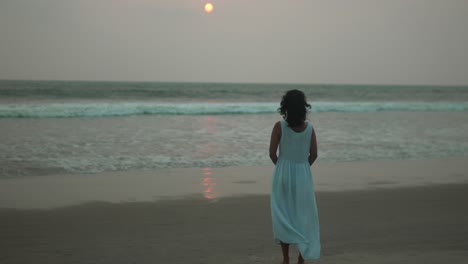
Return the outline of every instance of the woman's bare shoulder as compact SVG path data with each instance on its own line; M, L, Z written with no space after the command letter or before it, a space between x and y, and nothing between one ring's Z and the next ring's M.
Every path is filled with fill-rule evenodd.
M274 125L273 129L276 130L282 131L281 130L281 121L277 121Z
M273 130L274 133L281 134L281 121L277 121L274 125Z

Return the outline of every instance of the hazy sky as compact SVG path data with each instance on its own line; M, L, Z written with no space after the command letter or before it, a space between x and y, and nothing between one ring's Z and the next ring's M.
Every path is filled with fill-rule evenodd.
M0 0L0 79L51 79L96 80L243 82L413 84L468 85L468 0L302 0L213 0L214 12L205 15L203 8L206 0Z

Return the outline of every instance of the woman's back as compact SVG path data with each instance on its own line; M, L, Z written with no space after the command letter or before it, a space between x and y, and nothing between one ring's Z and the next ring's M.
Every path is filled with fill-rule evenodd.
M302 132L297 132L290 128L284 119L281 123L281 135L279 147L279 160L286 160L296 162L308 162L309 150L310 152L311 135L313 130L312 125L308 122L306 122L306 127Z

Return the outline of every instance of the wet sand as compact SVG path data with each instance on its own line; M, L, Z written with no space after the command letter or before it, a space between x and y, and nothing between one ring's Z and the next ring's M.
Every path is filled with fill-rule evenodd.
M208 168L186 168L151 170L107 172L95 174L71 175L60 175L29 177L22 177L10 179L0 179L0 208L33 209L49 209L80 204L95 201L116 203L125 202L144 202L171 199L178 199L189 196L201 195L210 200L219 200L227 197L247 195L269 195L271 186L271 178L274 167L270 166ZM397 160L363 161L328 163L317 162L312 168L315 190L319 192L333 192L433 185L437 184L468 183L468 157L455 157L455 158L420 160Z
M247 192L207 199L203 184L199 193L181 196L176 199L160 197L155 201L125 201L121 202L93 201L59 207L0 209L0 263L143 263L280 263L280 248L273 242L270 218L269 197L263 193L254 195ZM462 169L459 176L454 177L462 180L453 183L423 182L405 187L395 184L381 182L381 186L371 182L364 188L321 189L317 184L317 199L321 227L322 257L317 263L438 263L468 263L468 184L466 180L466 169ZM361 163L352 163L343 165L329 164L328 169L344 167L351 173L353 167L365 174L372 173L373 162L368 162L366 167ZM389 165L412 164L419 168L419 161L401 163L385 162ZM435 173L429 164L421 169L428 174ZM236 186L255 186L259 183L240 182ZM293 264L298 252L294 247L291 255ZM420 172L408 171L406 176L410 177ZM112 189L112 180L107 178L108 188ZM317 176L316 184L325 183ZM235 167L225 171L240 172ZM244 181L236 178L230 181Z
M4 209L0 211L0 263L279 263L280 255L279 246L274 244L271 230L268 195L225 198L214 203L199 197L154 202L116 203L96 202L50 210L24 210ZM321 228L322 256L320 263L468 263L468 213L466 205L468 198L468 184L463 184L446 185L361 191L317 192ZM291 256L297 256L294 248Z

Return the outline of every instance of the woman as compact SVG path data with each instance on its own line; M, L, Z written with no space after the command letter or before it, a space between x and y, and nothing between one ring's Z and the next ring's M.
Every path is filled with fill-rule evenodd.
M317 158L317 150L316 135L311 123L306 120L307 109L311 107L307 102L304 93L298 90L290 90L282 97L281 106L278 110L284 119L275 124L272 132L269 151L271 160L276 166L273 174L272 183L271 204L272 222L275 241L281 245L283 257L283 264L289 264L289 244L297 244L299 251L298 263L304 263L304 259L309 260L318 259L320 255L320 240L318 216L310 167ZM279 158L276 154L279 146Z

